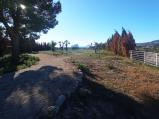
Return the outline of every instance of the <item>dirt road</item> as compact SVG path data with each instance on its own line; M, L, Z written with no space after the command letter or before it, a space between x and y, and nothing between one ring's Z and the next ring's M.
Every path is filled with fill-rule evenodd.
M58 96L62 94L67 95L71 94L69 93L74 90L77 84L77 80L80 76L75 73L77 71L75 67L69 63L66 62L67 58L68 57L57 57L49 55L43 54L36 54L40 59L39 63L31 67L17 72L4 75L0 77L0 119L34 119L39 118L39 115L41 115L45 114L48 107L54 104Z

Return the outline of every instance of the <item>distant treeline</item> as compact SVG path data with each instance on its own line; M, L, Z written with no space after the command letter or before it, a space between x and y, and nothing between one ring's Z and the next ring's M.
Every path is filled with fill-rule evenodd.
M94 43L94 46L91 42L90 48L95 50L95 53L99 52L98 51L98 50L102 50L106 49L114 52L115 54L123 56L129 56L129 50L135 50L136 44L135 45L135 40L131 32L127 32L123 27L121 35L116 31L112 36L112 37L107 40L107 43ZM60 41L57 43L53 41L49 43L44 42L42 43L34 42L36 41L35 38L31 38L29 39L25 38L20 40L20 51L21 53L25 53L27 52L29 53L35 51L35 52L49 50L55 51L56 47L55 49L56 44L59 44L59 49L63 51L64 50L68 51L68 45L71 43L67 40L63 41L65 42ZM11 53L12 46L11 42L12 41L7 38L9 37L4 37L3 33L0 32L0 56ZM72 45L71 49L77 49L79 48L78 44Z
M135 50L136 45L135 42L135 38L134 40L133 36L131 32L125 32L127 31L123 28L122 27L122 32L121 36L117 31L112 35L112 37L107 40L107 49L114 52L115 54L128 57L129 55L129 50Z
M34 39L21 39L20 42L20 53L28 53L41 51L45 51L50 50L55 51L57 48L55 47L58 43L59 44L59 48L58 49L62 50L61 51L65 50L67 51L68 49L68 45L71 43L67 40L63 41L64 42L60 41L57 43L53 41L52 41L48 43L45 42L41 43L36 42L36 40ZM11 52L12 46L11 42L12 44L11 40L10 40L6 37L7 38L3 37L2 38L2 34L0 34L0 56L2 56L6 54L10 54ZM76 44L72 46L72 49L77 49L79 48L78 44Z
M36 40L33 40L29 39L31 40L27 39L29 40L25 40L21 41L24 42L20 44L20 51L21 53L30 52L36 51L37 52L38 51L51 50L51 43L45 43L47 42L39 43L34 41Z
M34 52L48 50L54 49L51 47L53 46L52 42L50 43L45 43L47 42L39 43L34 41L36 40L26 39L24 41L24 39L19 42L21 42L20 45L20 52L23 53L28 53L32 52L36 51ZM0 38L0 56L2 56L6 54L10 54L11 52L12 47L11 42L10 40L2 38Z

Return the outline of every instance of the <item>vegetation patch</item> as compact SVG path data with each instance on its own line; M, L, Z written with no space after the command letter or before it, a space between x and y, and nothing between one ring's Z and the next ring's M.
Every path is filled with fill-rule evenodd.
M107 65L108 69L113 70L117 68L111 63L110 63Z
M20 55L19 59L16 64L12 62L12 59L10 55L6 55L6 56L0 58L0 75L11 72L20 70L31 66L35 64L39 61L39 58L37 57L25 54L21 54L23 55Z
M91 75L91 72L89 68L84 64L79 63L78 65L78 69L80 69L84 74Z

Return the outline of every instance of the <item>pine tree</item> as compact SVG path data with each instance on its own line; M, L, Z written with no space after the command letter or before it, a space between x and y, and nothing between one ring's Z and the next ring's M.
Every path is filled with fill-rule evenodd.
M33 34L37 35L42 32L45 33L47 33L50 28L54 28L58 23L58 21L56 19L56 15L61 12L61 3L59 2L55 2L52 0L0 0L0 26L4 26L5 30L7 31L6 33L9 37L11 39L12 45L12 56L14 61L16 62L20 53L20 40L25 38L30 39L31 34Z

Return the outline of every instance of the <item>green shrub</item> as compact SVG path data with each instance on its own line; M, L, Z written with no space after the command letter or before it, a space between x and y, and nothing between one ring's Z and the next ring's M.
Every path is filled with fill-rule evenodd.
M16 70L18 71L19 70L27 68L28 67L24 64L22 65L17 66Z
M30 60L29 60L26 62L26 66L30 67L32 65L32 61Z
M39 61L39 58L37 57L25 54L23 54L19 56L19 61L18 59L17 64L13 63L12 60L11 56L9 55L3 56L5 57L0 57L0 75L4 74L5 73L11 72L23 69L31 66L35 64Z
M80 64L79 62L78 66L78 70L79 69L84 73L88 75L90 75L91 74L90 69L84 64Z

